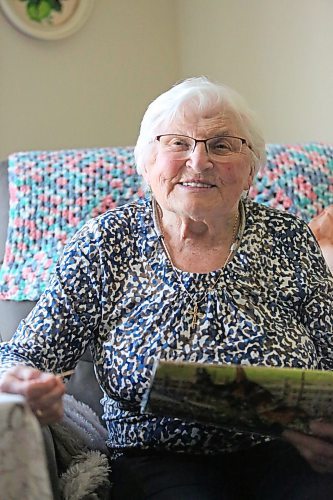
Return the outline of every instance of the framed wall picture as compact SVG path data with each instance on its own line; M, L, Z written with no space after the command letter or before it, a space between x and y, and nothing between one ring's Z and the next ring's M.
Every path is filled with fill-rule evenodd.
M55 40L64 38L76 32L87 20L91 13L95 0L0 0L0 6L4 14L13 25L22 32L35 38L47 40Z

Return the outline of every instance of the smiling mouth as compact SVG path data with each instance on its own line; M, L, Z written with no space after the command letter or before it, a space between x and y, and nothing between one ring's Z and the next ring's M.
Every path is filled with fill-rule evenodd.
M216 187L215 185L202 182L180 182L181 185L185 187L202 188L211 188Z

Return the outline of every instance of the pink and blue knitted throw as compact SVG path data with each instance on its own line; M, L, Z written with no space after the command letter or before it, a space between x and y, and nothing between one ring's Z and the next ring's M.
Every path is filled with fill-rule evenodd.
M104 148L55 151L39 151L18 153L10 156L8 167L10 203L8 232L4 260L0 273L0 299L16 300L37 300L45 288L59 256L66 242L87 220L111 208L144 195L141 185L141 179L136 172L134 165L133 148Z
M267 164L258 174L255 184L251 189L250 196L260 203L295 214L307 222L317 215L326 207L333 204L333 145L318 143L308 143L295 145L268 144L266 148L267 156Z
M9 157L9 178L10 200L9 227L4 261L0 273L0 299L23 300L37 300L45 288L65 243L88 219L128 201L144 195L134 164L133 148L101 148L57 151L17 153ZM333 205L333 146L317 143L302 145L267 145L267 166L259 172L255 185L249 195L257 201L295 214L307 222L329 205Z

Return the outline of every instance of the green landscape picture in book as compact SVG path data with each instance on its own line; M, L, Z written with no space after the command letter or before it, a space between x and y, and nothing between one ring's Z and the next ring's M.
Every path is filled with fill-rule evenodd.
M333 373L325 371L255 366L216 365L195 363L183 363L160 361L156 368L151 385L142 404L142 411L220 426L238 430L243 430L265 434L279 434L286 427L308 433L310 420L321 418L332 421L333 413Z

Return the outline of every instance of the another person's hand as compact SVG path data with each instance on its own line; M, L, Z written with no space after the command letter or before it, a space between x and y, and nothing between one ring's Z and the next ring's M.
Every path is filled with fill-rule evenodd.
M325 259L333 275L333 205L329 205L331 206L326 207L322 212L309 222L309 225L315 236L320 246L323 253Z
M34 368L23 365L17 365L6 372L0 380L0 392L5 392L15 394L19 394L24 396L31 409L35 414L42 425L45 425L57 422L63 417L63 396L65 392L65 387L62 379L51 373L42 372Z
M322 473L333 473L333 423L314 421L311 424L311 430L314 434L310 436L294 431L288 430L283 432L283 437L293 445L294 445L303 457L311 466L315 471Z

